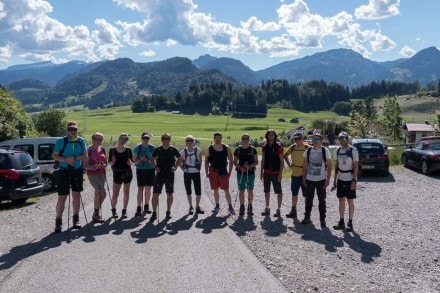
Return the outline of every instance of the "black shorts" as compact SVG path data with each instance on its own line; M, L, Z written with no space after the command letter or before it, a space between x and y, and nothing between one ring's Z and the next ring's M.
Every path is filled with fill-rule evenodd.
M58 191L58 195L62 196L69 195L70 191L70 188L72 188L72 191L79 192L83 191L83 168L77 168L79 169L65 170L59 170L58 179L58 184L57 189Z
M200 196L201 194L201 181L200 172L194 173L190 173L184 172L184 184L187 196L192 194L191 182L195 183L194 184L194 190L196 195Z
M282 192L281 182L278 181L278 174L270 174L264 173L263 177L264 187L264 193L270 193L270 187L272 183L274 191L277 194L283 193Z
M351 190L350 187L352 181L346 181L338 180L337 183L337 197L340 198L355 199L356 197L356 190Z
M158 173L155 178L155 182L153 190L153 194L154 193L160 194L162 191L163 185L165 185L165 189L167 194L171 194L174 193L174 173L171 173L163 175L159 173Z
M128 169L124 170L113 170L113 183L118 184L126 183L130 183L131 182L133 178L133 174L131 169Z
M149 186L154 186L155 176L155 170L153 169L137 169L136 171L137 185L138 187Z

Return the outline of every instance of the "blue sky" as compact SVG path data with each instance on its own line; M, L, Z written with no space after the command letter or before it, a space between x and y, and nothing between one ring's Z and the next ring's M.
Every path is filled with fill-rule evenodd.
M420 50L432 46L440 47L436 20L440 7L440 1L435 0L216 0L22 0L0 0L0 69L19 64L47 61L61 63L73 60L94 61L126 57L139 62L149 62L178 56L193 59L206 54L218 57L229 57L238 59L255 71L286 61L296 59L319 52L337 48L353 49L371 60L386 61L411 56Z

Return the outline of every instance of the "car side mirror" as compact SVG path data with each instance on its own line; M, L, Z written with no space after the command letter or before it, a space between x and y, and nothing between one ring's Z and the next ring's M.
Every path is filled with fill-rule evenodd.
M413 148L412 144L410 147L409 145L409 149L412 149Z

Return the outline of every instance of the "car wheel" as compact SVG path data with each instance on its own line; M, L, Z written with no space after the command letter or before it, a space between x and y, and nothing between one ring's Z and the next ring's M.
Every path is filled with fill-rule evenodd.
M53 176L49 175L43 175L43 186L44 184L43 190L45 191L49 191L55 188L55 181Z
M22 204L26 203L26 202L28 198L22 198L18 199L12 199L11 201L15 204Z
M421 164L421 170L424 175L430 175L431 172L430 171L428 167L427 161L425 160L423 160Z
M404 154L402 157L402 162L404 167L408 167L408 160L406 156Z

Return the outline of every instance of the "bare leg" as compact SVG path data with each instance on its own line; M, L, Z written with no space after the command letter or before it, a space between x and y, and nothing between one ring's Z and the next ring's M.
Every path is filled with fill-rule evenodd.
M63 196L58 196L58 198L56 206L56 217L58 218L62 218L62 216L65 206L66 201L68 197L68 195L61 195Z

